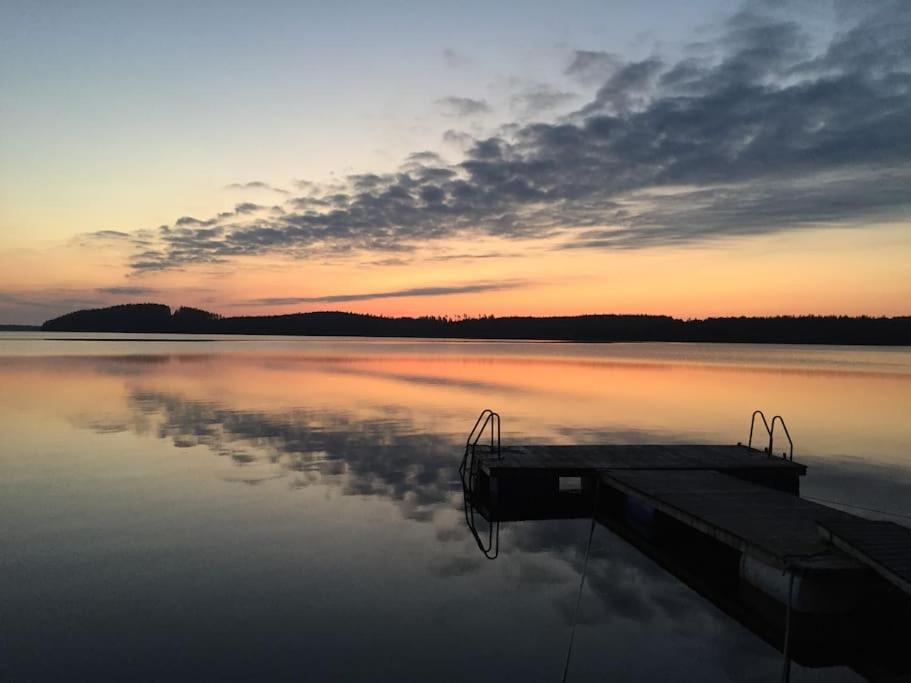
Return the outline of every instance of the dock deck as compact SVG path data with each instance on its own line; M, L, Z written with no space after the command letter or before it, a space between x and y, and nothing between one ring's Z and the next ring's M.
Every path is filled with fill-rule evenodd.
M479 449L482 470L489 474L493 471L506 474L510 470L527 470L532 469L567 470L631 469L668 470L691 469L699 470L768 469L788 471L801 475L807 471L805 466L780 457L770 457L762 451L741 445L674 445L644 444L612 445L538 445L504 446L499 453Z
M911 529L886 521L871 521L851 516L849 519L832 519L820 520L819 529L822 537L853 558L871 568L892 583L907 593L911 595Z
M799 497L799 480L808 470L804 465L742 445L654 444L611 445L521 445L493 449L478 445L473 454L489 495L479 505L497 521L557 517L588 516L592 507L586 496L567 499L560 484L566 477L579 477L584 494L592 495L596 482L650 507L773 568L803 574L877 572L905 592L911 594L911 530L892 523L877 523Z
M704 470L725 472L750 481L791 493L799 492L799 478L807 472L804 465L742 445L635 444L631 445L613 445L528 445L503 447L498 451L478 446L475 454L479 461L478 467L487 477L500 480L511 479L556 478L572 476L592 476L603 470L644 470L653 471L686 470L693 471Z
M852 515L779 491L747 482L719 472L709 471L647 471L641 470L611 471L600 472L600 483L635 499L749 556L754 556L769 566L798 573L805 573L863 568L861 564L832 546L818 532L818 524L835 525L855 520Z

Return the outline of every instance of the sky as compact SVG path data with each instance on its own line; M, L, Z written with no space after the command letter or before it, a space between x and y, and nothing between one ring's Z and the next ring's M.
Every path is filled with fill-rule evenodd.
M195 306L229 315L341 310L397 315L659 313L678 316L804 314L911 315L911 3L903 1L777 0L666 2L376 2L22 3L4 0L0 13L0 323L36 323L74 309L141 301Z

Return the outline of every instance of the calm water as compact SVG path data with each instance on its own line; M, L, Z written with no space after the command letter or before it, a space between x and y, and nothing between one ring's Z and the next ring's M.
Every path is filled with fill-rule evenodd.
M465 433L482 407L493 407L503 414L503 442L734 442L746 439L752 409L784 414L796 442L795 458L811 466L801 490L807 495L911 516L911 350L667 344L606 345L326 339L200 338L0 333L0 680L182 679L397 680L560 680L589 525L585 520L504 524L498 561L485 560L464 525L458 469ZM778 680L781 654L607 530L596 528L569 679ZM847 668L798 669L792 680L853 680ZM909 524L909 518L866 514Z

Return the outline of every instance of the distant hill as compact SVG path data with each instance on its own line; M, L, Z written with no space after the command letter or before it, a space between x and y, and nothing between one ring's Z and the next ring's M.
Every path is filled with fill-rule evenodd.
M732 317L685 320L656 315L594 315L543 317L484 317L457 319L442 317L389 317L340 312L317 312L270 316L225 317L199 309L182 307L173 312L165 304L141 303L78 311L47 321L40 328L45 331L234 334L454 338L474 339L596 341L648 341L876 345L911 345L911 317L784 316L774 317Z
M212 323L221 319L220 316L198 309L186 307L178 308L173 314L167 305L151 303L121 305L98 309L89 309L73 312L45 322L40 329L46 331L89 332L189 332L216 331L211 328Z

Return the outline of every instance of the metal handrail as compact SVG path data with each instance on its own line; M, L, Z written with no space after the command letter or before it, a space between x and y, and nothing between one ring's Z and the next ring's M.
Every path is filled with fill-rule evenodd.
M771 428L769 431L769 439L768 452L771 456L773 452L773 448L774 434L776 422L779 422L784 430L787 439L789 443L789 454L782 453L782 457L787 459L793 462L793 455L794 445L788 429L783 418L778 414L771 419Z
M491 409L485 409L480 414L466 441L466 449L470 448L473 450L477 445L483 435L486 428L490 423L490 447L491 453L496 452L499 459L501 457L500 442L500 415Z
M471 462L469 470L473 471L475 463L475 449L489 423L490 425L490 451L497 454L497 458L501 459L501 452L500 443L501 439L500 418L499 414L490 409L484 409L480 414L466 440L465 451L459 469L460 476L464 476L469 457L471 455Z
M479 415L466 440L465 451L459 469L460 476L464 476L465 469L469 454L473 454L472 441L474 438L479 426L484 418L489 416L493 411L489 409L484 409ZM474 463L472 457L472 469Z
M471 445L472 440L475 436L475 434L482 420L494 412L490 409L484 409L479 415L475 423L466 440L466 447Z
M748 447L752 448L752 440L754 431L755 421L757 414L761 419L763 424L771 441L771 430L768 422L762 410L755 410L752 415L748 443ZM767 453L771 454L770 449Z
M474 430L469 436L469 442L474 435L474 441L470 443L472 447L476 446L488 424L491 424L490 447L492 453L495 447L499 459L500 456L500 418L499 414L489 409L485 409L479 417L477 423L481 422L481 418L486 412L486 417L475 435Z

